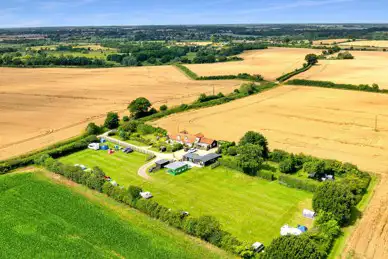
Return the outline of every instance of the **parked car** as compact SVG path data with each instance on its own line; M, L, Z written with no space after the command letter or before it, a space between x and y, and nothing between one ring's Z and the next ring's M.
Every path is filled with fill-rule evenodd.
M255 242L252 246L253 250L257 253L263 252L265 248L263 244L259 242Z
M192 148L187 151L190 153L194 153L198 150L196 148Z
M129 154L127 153L131 153L134 151L130 148L128 147L124 149L123 148L123 152Z
M149 174L150 173L154 172L154 170L155 172L157 168L158 167L154 166L148 169Z

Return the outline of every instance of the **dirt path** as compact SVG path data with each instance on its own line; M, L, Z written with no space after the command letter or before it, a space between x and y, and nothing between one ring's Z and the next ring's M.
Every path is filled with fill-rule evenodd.
M148 168L154 164L157 159L158 161L158 158L156 158L152 160L146 164L140 167L138 171L138 175L147 180L151 180L151 178L147 173L147 168Z
M388 176L382 173L380 182L376 187L372 198L369 204L356 228L347 242L342 258L361 258L365 259L378 258L388 258L388 225L387 227L388 219L388 190L387 186L388 182Z

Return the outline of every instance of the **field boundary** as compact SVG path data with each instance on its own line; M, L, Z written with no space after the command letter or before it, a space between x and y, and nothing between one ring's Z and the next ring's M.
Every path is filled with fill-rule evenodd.
M276 80L280 82L283 82L293 77L310 69L313 65L309 64L311 65L308 65L302 68L298 69L297 69L294 71L283 75L277 78Z
M240 73L236 75L225 75L205 76L200 76L193 71L191 70L187 67L181 64L174 64L175 67L182 72L187 76L192 79L195 80L204 80L202 81L209 80L233 80L237 79L251 81L256 82L260 82L264 81L264 78L260 75L253 75L246 73Z
M380 89L378 85L374 84L371 86L367 84L354 85L352 84L339 84L328 81L320 81L301 79L295 79L287 82L286 85L306 86L313 87L329 88L345 90L361 91L368 92L381 93L388 94L388 89Z

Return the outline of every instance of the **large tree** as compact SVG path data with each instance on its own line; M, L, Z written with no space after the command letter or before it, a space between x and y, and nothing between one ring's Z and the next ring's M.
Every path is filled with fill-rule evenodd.
M148 115L149 112L151 107L151 104L149 100L143 97L139 97L131 102L128 107L129 110L133 118L140 118L145 116Z
M313 199L313 207L316 212L322 211L332 213L334 219L338 221L339 225L343 226L350 220L351 216L351 210L354 204L354 196L347 186L341 183L337 182L325 182L317 188L314 194Z
M307 56L306 54L305 60L307 61L308 65L316 65L314 64L318 63L318 56L314 54L308 54Z
M106 119L104 123L104 127L107 127L109 129L114 129L118 127L119 125L119 118L118 114L113 112L109 112L107 115Z
M262 147L262 157L267 158L268 158L268 156L269 152L267 139L261 134L257 132L252 131L248 131L240 140L239 144L240 146L248 144L260 145L258 146Z
M238 155L237 159L239 167L247 174L250 175L256 175L257 173L261 168L263 161L263 148L259 145L251 144L250 143L243 145L239 146L238 151Z

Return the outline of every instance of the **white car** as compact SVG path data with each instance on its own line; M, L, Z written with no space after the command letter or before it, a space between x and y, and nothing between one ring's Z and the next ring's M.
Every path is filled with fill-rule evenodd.
M198 150L196 148L192 148L188 150L188 153L194 153Z
M140 196L145 199L148 199L153 197L153 195L149 192L140 192Z

